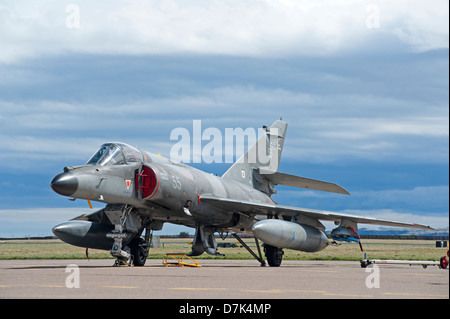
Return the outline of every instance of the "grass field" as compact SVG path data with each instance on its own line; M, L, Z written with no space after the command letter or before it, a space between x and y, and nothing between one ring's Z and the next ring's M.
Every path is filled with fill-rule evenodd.
M364 250L368 258L375 259L424 260L438 260L447 253L448 248L435 248L435 241L429 240L367 239L362 241ZM0 259L81 259L86 258L85 249L69 245L57 239L49 239L47 240L14 240L0 241ZM284 260L361 260L363 256L358 244L343 244L339 246L330 246L319 252L313 253L308 253L286 249L284 251ZM167 253L189 253L192 239L161 239L162 246L150 249L148 259L163 259ZM235 248L218 248L219 252L226 255L223 257L210 256L205 253L194 259L249 259L253 258L247 250L239 245ZM113 258L108 251L89 249L89 258L96 259ZM256 247L253 238L243 240L257 253ZM228 238L225 242L236 243L235 238ZM217 243L224 242L218 238Z

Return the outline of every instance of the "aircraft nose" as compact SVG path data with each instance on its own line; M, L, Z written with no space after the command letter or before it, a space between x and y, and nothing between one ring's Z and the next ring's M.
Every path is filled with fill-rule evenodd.
M70 196L75 193L78 187L78 181L75 175L69 172L65 172L59 174L55 176L51 182L51 188L57 193L61 195L68 196Z

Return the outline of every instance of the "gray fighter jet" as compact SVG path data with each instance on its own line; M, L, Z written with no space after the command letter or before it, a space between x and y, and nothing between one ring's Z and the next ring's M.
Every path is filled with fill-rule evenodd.
M258 240L262 241L268 265L275 267L280 266L285 248L309 252L321 251L331 243L325 234L325 228L320 220L333 221L337 227L331 231L331 237L335 240L360 242L357 232L359 223L427 229L432 227L417 224L391 221L318 210L278 205L272 198L276 184L344 194L349 194L345 189L335 184L278 172L278 168L287 128L287 124L281 120L276 120L271 127L264 127L264 133L253 146L220 177L199 170L186 165L118 142L106 143L93 155L85 165L65 167L63 172L55 176L51 182L51 188L59 194L75 199L82 199L106 203L105 207L93 213L80 216L54 227L52 232L64 242L81 247L109 250L118 263L123 262L137 266L143 266L148 255L152 231L161 230L165 222L194 227L196 231L190 255L197 256L205 252L212 255L218 255L215 232L223 238L225 234L232 234L261 264L265 265ZM257 254L240 239L238 234L249 234L255 237Z

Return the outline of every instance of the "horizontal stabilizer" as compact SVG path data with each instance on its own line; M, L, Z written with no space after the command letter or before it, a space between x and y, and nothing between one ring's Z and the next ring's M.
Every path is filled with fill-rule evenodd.
M342 187L334 183L327 182L293 175L261 169L259 171L260 175L275 185L282 185L303 188L309 189L329 192L350 195L350 193Z

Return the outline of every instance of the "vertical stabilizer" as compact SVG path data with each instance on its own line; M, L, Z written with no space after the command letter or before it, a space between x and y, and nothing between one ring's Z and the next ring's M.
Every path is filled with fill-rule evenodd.
M250 147L245 154L244 154L226 171L222 177L236 181L253 187L266 193L271 194L273 193L273 189L269 184L266 179L262 178L259 172L260 169L266 171L276 172L278 169L287 128L287 123L277 119L270 127L264 127L264 134L262 134L255 144Z

